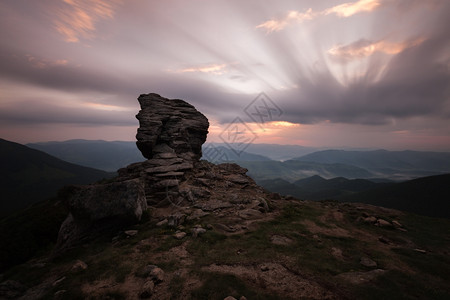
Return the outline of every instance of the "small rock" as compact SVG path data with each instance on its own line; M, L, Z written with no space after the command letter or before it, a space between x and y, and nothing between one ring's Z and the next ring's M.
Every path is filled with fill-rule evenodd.
M393 223L394 227L399 228L403 228L402 224L395 220L393 222L392 220L392 225Z
M427 252L426 250L416 248L415 250L414 248L414 251L424 254L428 253Z
M393 225L389 222L383 219L378 219L376 222L375 226L376 224L376 226L388 228L389 227L393 227Z
M164 277L165 273L164 272L161 268L157 267L153 268L149 275L156 284L160 283L160 282L164 281Z
M125 231L124 232L126 236L127 234L127 237L131 237L137 235L138 231L139 230L127 230Z
M373 216L369 216L371 217L367 217L362 220L366 223L375 223L377 220L377 218Z
M200 227L196 227L196 228L191 229L192 235L192 237L196 238L198 236L202 234L206 233L206 229Z
M168 224L168 220L166 219L163 220L157 223L156 224L157 227L160 227Z
M78 272L76 271L86 270L88 267L88 265L84 262L80 260L77 260L73 265L71 269L72 272Z
M231 296L227 296L229 297L224 298L224 300L237 300L237 299Z
M291 239L284 236L277 235L273 235L271 238L271 242L274 244L279 245L290 245L293 241Z
M269 267L267 265L263 265L260 267L261 271L265 272L269 270Z
M64 276L60 278L53 282L52 286L56 286L57 285L66 279L66 277Z
M371 259L367 257L361 257L360 262L360 264L366 267L377 267L377 263Z
M176 239L180 240L182 239L187 235L186 232L178 232L173 235Z
M152 280L147 280L142 287L141 291L139 295L140 298L149 298L152 296L154 289L155 284L154 283Z
M227 232L234 232L237 230L234 227L219 223L214 225L217 230L219 230Z
M259 206L264 210L261 212L269 212L269 207L267 202L264 198L260 197L259 200L260 201Z
M178 214L174 214L168 217L168 221L167 225L171 227L175 227L175 228L184 223L186 216L185 214L177 213Z
M332 246L331 251L332 256L336 258L336 259L343 260L343 254L341 249L334 247L333 248Z
M55 300L58 299L64 299L64 294L68 291L66 290L59 290L55 292L54 295L53 299Z

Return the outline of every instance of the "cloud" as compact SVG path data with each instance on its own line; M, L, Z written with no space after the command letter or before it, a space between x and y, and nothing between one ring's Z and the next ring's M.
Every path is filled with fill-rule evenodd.
M311 20L317 17L327 15L334 14L340 17L349 17L358 13L365 12L370 12L376 9L380 5L381 1L379 0L358 0L360 1L341 4L321 11L315 12L310 8L303 12L292 10L287 13L284 18L278 19L272 19L260 24L256 26L256 29L262 28L266 30L267 33L271 33L275 31L279 31L283 29L289 25L295 23L301 23L305 21Z
M370 12L374 10L380 6L381 2L380 0L360 0L356 2L352 2L341 4L325 10L321 14L327 15L331 14L335 14L340 17L349 17L358 13L365 12Z
M283 119L295 123L312 124L327 121L333 123L381 125L388 124L395 125L395 120L426 116L430 118L449 119L450 95L450 59L448 55L450 47L450 41L447 32L430 38L415 46L408 48L394 56L385 67L379 64L372 65L375 69L384 68L382 76L375 78L370 76L371 73L378 73L377 69L373 70L344 86L338 82L327 68L315 73L312 77L299 80L297 90L271 97L281 102L280 105L285 112Z
M396 43L382 40L378 41L372 41L364 39L361 39L353 43L346 45L339 45L335 46L328 50L328 54L334 59L345 63L350 61L367 57L372 55L378 52L392 55L397 54L411 47L417 46L423 42L424 38L415 39Z
M78 42L82 39L93 39L95 36L96 28L96 24L102 20L114 18L115 11L122 2L121 0L63 0L64 4L56 13L56 17L54 20L55 29L61 34L66 42Z
M282 19L276 20L278 19L272 19L265 22L261 24L256 26L257 29L262 28L266 29L266 33L270 33L275 31L279 31L283 29L287 26L292 23L300 23L307 20L312 20L316 14L312 12L311 8L304 12L304 13L296 11L289 11L286 16Z
M210 65L196 66L179 69L174 72L179 73L207 73L211 74L220 75L224 73L225 71L224 69L229 65L225 64L208 64Z

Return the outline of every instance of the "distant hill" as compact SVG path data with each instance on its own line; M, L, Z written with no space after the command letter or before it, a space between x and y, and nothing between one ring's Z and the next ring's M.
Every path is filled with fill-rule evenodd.
M37 150L29 148L20 144L0 139L0 189L1 193L0 212L0 217L7 215L11 212L22 208L55 195L58 189L67 184L87 184L105 178L113 177L113 174L98 170L81 166L66 162Z
M204 144L202 148L203 156L202 158L209 161L214 163L218 163L226 161L233 161L237 162L242 161L271 161L271 159L265 156L246 152L247 151L238 152L227 146L222 146L214 144Z
M403 180L450 172L450 153L442 152L401 151L389 151L385 150L365 151L326 150L305 155L294 159L300 161L307 162L328 163L326 164L337 163L351 165L363 168L373 173L378 177L386 177L394 179Z
M42 151L63 160L76 164L111 172L115 171L132 163L146 160L136 146L136 142L126 141L113 141L91 140L82 140L78 139L59 142L47 142L27 144L28 147Z
M251 144L245 151L248 153L256 154L264 156L273 160L277 160L282 161L287 160L314 152L319 150L319 148L307 147L302 146L298 145L291 145L269 144ZM214 143L214 145L219 146L228 147L225 143ZM236 149L238 149L240 145L236 145ZM233 144L230 145L233 147Z
M248 169L249 170L247 174L257 181L280 178L290 182L316 175L326 178L342 177L351 178L370 178L375 175L366 170L355 166L342 164L331 164L290 160L285 162L275 161L239 161L238 164Z
M450 174L445 174L420 178L388 186L362 192L340 198L339 201L356 202L360 202L380 206L404 210L424 215L436 217L443 217L450 218Z
M300 199L313 200L318 201L316 200L338 199L344 196L354 194L363 191L369 190L394 184L395 183L376 183L369 180L361 179L347 179L342 177L338 177L330 179L325 179L317 175L315 175L310 177L298 180L292 183L286 181L281 179L274 179L257 181L259 184L270 191L279 193L283 195L291 195Z

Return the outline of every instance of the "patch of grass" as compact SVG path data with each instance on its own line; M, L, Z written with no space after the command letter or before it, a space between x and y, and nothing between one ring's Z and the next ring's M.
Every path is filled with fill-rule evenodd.
M390 298L391 299L406 299L410 300L415 299L440 299L445 300L450 299L450 292L448 288L438 287L432 282L428 281L425 281L423 277L419 275L416 276L407 274L396 270L392 270L378 277L375 281L370 284L352 287L356 299L363 299L374 300Z
M403 260L412 268L423 274L428 274L432 276L437 276L444 280L450 280L450 257L431 253L422 254L412 249L396 248L398 249L393 249L394 252L400 255Z
M178 240L171 236L166 236L168 237L165 237L161 244L159 246L155 251L160 252L164 252L169 250L174 247L180 246L183 242L183 240Z
M169 290L171 291L171 295L170 299L173 300L182 300L183 298L182 293L184 288L185 278L181 277L182 276L174 275L169 284Z
M228 296L232 296L238 299L242 296L244 296L248 299L264 300L281 299L277 296L264 293L259 290L254 290L249 287L241 280L234 275L217 273L201 273L200 276L203 282L202 286L192 291L191 298L200 300L203 299L213 300L218 299L222 300ZM289 298L283 297L284 300Z
M102 299L111 299L122 300L127 299L127 297L122 291L116 290L112 290L114 291L107 291L103 296L102 294Z

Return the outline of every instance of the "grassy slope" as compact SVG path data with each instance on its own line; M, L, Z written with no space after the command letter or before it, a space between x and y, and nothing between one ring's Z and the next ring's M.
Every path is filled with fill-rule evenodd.
M49 285L44 298L51 298L57 290L68 290L64 297L85 298L87 288L100 297L108 296L117 299L136 296L135 284L145 280L139 277L139 269L149 263L159 265L166 273L164 282L159 285L157 291L163 299L223 299L230 294L237 298L244 294L248 299L289 299L294 297L275 292L264 281L264 273L258 270L261 264L277 264L285 268L290 276L319 285L340 299L448 299L450 292L448 281L450 277L450 262L448 250L450 246L450 220L428 218L405 213L331 202L321 203L295 201L282 207L275 218L261 223L258 227L243 234L225 235L213 230L196 239L189 236L180 241L171 237L175 230L167 227L156 227L154 221L147 221L134 227L139 230L138 235L112 244L110 237L92 242L65 255L41 268L34 267L29 264L18 266L5 273L5 279L24 280L31 286L43 282L49 278L60 278L65 275L65 280L55 286ZM369 256L378 263L378 268L387 270L384 274L369 282L356 285L343 280L338 274L357 271L364 272L371 270L359 264L360 256ZM408 232L377 227L360 221L361 213L400 221ZM215 272L209 269L212 265L233 268L243 266L247 269L254 269L260 279L255 281L247 277L231 273ZM292 239L292 244L284 246L271 243L270 238L275 234ZM75 259L81 259L88 264L88 270L73 272L69 271ZM197 223L205 225L218 221L212 216L208 216L199 222L185 223L186 232ZM341 249L342 256L337 258L333 255L333 249ZM391 242L387 245L379 241L380 235ZM426 249L426 254L416 252L415 248Z

